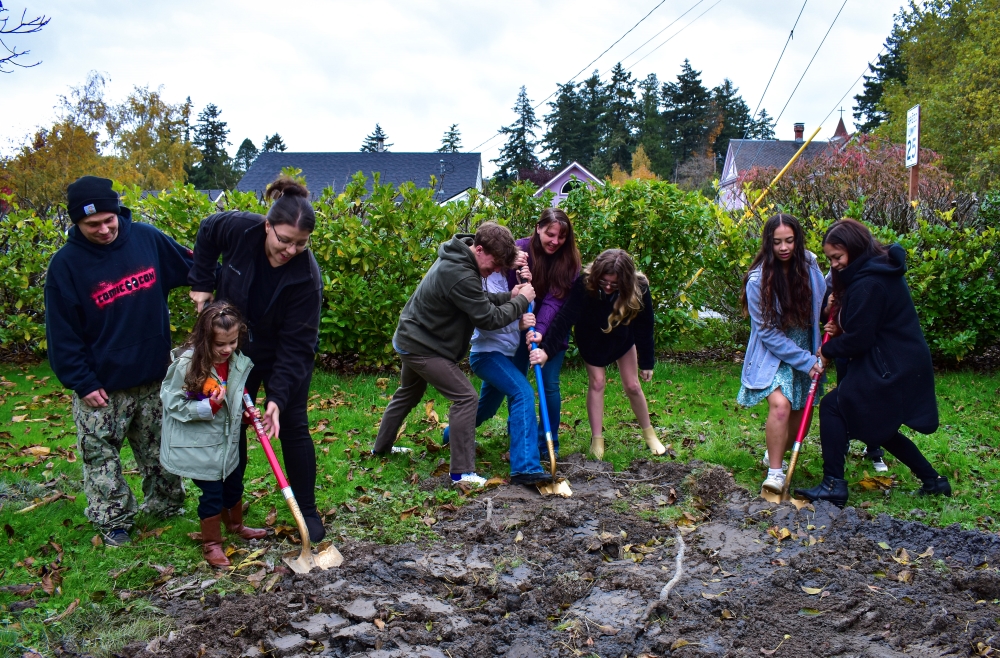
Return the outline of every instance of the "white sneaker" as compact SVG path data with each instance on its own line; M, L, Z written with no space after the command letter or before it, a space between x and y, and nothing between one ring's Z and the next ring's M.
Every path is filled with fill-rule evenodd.
M770 473L763 483L762 487L771 492L777 494L781 494L785 483L785 473L779 473L781 474L770 475Z
M473 472L471 473L463 473L459 480L453 480L453 485L464 484L478 487L482 487L488 480Z
M873 465L875 473L885 473L889 471L887 464L881 459L873 460Z
M765 450L764 455L762 460L762 464L767 467L770 468L769 456L767 448ZM782 469L787 469L788 464L787 460L782 459Z
M413 451L412 449L407 447L401 446L393 446L391 450L392 454L401 454L412 453Z

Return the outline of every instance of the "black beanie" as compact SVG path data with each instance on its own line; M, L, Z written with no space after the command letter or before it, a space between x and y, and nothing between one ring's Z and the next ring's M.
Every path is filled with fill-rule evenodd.
M67 193L67 203L70 219L75 224L87 216L103 212L120 213L119 195L112 188L112 180L93 176L82 176L69 185Z

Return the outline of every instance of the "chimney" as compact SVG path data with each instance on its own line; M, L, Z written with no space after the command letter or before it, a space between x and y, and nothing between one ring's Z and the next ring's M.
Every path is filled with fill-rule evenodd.
M376 151L379 152L385 152L384 137L377 137L376 142L377 142ZM801 139L801 135L802 131L800 129L797 133L799 141ZM795 124L798 126L799 124Z
M795 123L794 126L795 142L802 142L804 139L804 123Z

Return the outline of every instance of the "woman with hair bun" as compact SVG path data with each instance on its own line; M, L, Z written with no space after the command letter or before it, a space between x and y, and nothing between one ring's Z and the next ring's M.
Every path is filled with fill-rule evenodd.
M637 270L630 255L622 249L607 249L587 266L576 280L566 301L544 335L537 331L526 336L529 341L542 343L528 355L532 364L545 364L565 343L570 329L574 328L574 337L588 374L587 411L592 434L590 452L598 460L603 458L605 447L603 435L604 397L607 366L617 362L623 387L649 450L655 455L663 455L666 451L652 426L646 400L639 380L651 381L655 364L654 341L654 310L647 278Z
M269 185L264 198L273 202L266 216L242 211L229 211L211 215L201 222L194 250L194 265L189 273L190 296L199 310L214 297L232 303L246 320L247 332L243 353L255 363L245 386L255 400L262 383L266 396L262 421L270 436L280 438L286 474L306 521L312 543L318 542L326 535L315 505L316 458L314 446L308 431L307 402L317 345L323 286L318 264L307 246L316 223L307 188L290 177L282 176ZM240 443L240 468L245 468L247 444L245 425Z

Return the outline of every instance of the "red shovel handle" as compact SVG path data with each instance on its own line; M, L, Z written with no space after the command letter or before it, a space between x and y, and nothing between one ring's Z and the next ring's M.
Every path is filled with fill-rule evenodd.
M269 463L274 473L280 488L284 489L289 486L270 443L266 432L260 420L260 414L248 393L244 393L243 399L245 408L252 420L252 425L262 445Z

